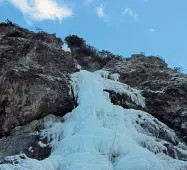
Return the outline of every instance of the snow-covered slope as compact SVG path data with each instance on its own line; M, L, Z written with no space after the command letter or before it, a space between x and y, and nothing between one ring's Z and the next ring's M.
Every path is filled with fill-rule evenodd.
M7 159L12 159L13 165L1 165L0 169L29 170L114 170L185 170L187 167L187 162L177 160L167 156L167 148L163 145L167 142L160 136L159 132L164 132L172 144L178 140L173 131L153 117L145 112L129 109L125 109L110 102L109 94L103 90L107 89L111 91L111 89L119 93L124 93L128 95L135 104L145 107L144 99L141 95L139 91L117 81L110 80L102 77L96 73L91 73L83 70L72 75L72 86L78 105L72 112L67 114L64 118L64 122L59 121L55 122L51 121L46 122L46 129L41 132L41 137L46 138L53 149L52 153L50 157L42 161L33 160L28 158L22 159L19 156L15 157L8 157Z

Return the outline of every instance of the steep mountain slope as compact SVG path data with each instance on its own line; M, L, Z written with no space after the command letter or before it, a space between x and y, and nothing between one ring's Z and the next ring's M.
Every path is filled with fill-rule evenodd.
M96 55L88 56L95 59L90 60L88 59L86 54L88 54L83 51L81 46L70 46L74 57L77 59L78 64L82 66L82 68L91 71L100 69L104 71L108 71L119 75L119 81L127 84L142 91L142 95L146 98L146 108L143 109L139 108L140 109L148 112L166 124L171 128L175 130L177 134L181 138L187 143L187 92L187 75L181 73L174 69L168 68L164 60L158 57L152 56L147 57L142 54L135 54L130 57L132 58L123 58L115 56L111 57L111 53L103 53L100 57L100 53ZM128 106L128 103L120 101L126 96L122 96L114 94L115 102L116 102L126 108L136 108L138 107L132 105ZM100 63L100 67L96 67L97 64Z
M76 62L71 55L69 55L62 50L61 47L63 43L60 39L57 39L54 35L50 35L42 32L36 34L10 23L2 23L0 26L0 96L0 135L8 134L13 127L20 125L22 125L36 119L40 118L49 114L61 115L62 116L73 109L73 98L69 94L70 89L69 88L68 78L70 74L76 71Z
M170 128L174 129L183 140L187 143L187 133L186 129L187 113L187 75L180 73L173 69L167 67L167 64L161 59L157 57L152 56L146 57L143 55L132 55L132 57L127 61L112 60L102 69L106 70L110 70L112 72L116 72L120 74L120 81L138 89L142 90L142 94L146 99L146 111L156 117L163 122L167 124Z
M74 93L77 98L78 106L64 117L65 121L62 123L48 123L45 130L40 133L43 138L47 137L53 149L53 151L49 158L39 162L34 160L27 159L23 160L17 160L18 164L16 165L2 165L2 168L19 169L49 169L53 170L76 169L100 169L104 170L111 169L121 169L134 170L139 169L146 170L171 169L169 170L186 169L187 167L187 162L175 160L167 156L167 148L163 145L168 142L160 138L159 135L161 131L165 132L171 142L175 143L177 139L173 131L147 113L135 110L123 109L122 107L113 105L110 100L104 89L111 89L117 92L124 93L130 96L135 103L144 107L144 99L137 90L133 89L126 85L119 83L115 83L110 80L106 80L92 73L85 71L81 71L72 75Z
M128 59L116 56L106 51L98 52L78 37L69 37L69 46L72 52L66 52L61 48L64 43L54 36L46 33L34 33L19 27L11 23L1 23L0 28L0 81L1 85L0 108L1 135L0 144L0 170L32 170L36 169L47 170L113 170L167 170L187 170L187 164L186 128L187 98L187 76L169 68L166 63L158 57L139 55L134 55Z

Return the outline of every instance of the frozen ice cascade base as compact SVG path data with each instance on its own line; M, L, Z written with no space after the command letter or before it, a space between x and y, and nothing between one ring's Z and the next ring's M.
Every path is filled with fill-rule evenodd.
M165 139L160 139L158 134L160 130L165 131L172 142L176 140L174 132L165 125L147 113L142 111L130 109L125 109L120 106L114 105L110 102L109 94L103 89L112 90L118 93L123 93L128 95L135 104L145 108L144 99L139 91L117 81L118 77L112 80L107 79L105 75L104 79L100 74L81 70L82 71L72 74L72 86L74 95L77 100L78 105L72 112L67 114L64 118L64 122L58 121L53 123L53 120L46 122L45 129L40 134L42 138L47 138L49 143L52 147L52 152L49 158L42 161L34 160L26 157L26 159L22 159L18 156L10 157L6 159L16 159L16 164L0 165L0 170L185 170L187 166L187 162L178 160L167 156L167 149L163 144Z

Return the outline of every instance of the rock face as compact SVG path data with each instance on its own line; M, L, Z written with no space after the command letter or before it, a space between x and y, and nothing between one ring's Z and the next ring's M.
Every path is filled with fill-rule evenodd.
M23 153L27 155L29 158L33 158L39 160L43 160L43 159L48 157L51 153L51 146L45 144L47 143L46 139L42 139L40 135L39 134L40 131L45 128L45 125L47 121L57 122L59 121L63 121L63 117L57 117L53 115L49 115L39 120L35 120L26 125L20 126L18 126L11 131L9 136L1 138L0 141L0 164L4 162L4 158L8 156L18 155Z
M134 54L129 58L125 59L117 57L110 57L100 56L100 60L98 55L91 56L87 56L79 53L77 46L73 51L73 56L77 59L79 64L85 69L90 71L94 71L99 69L106 70L113 73L119 73L120 77L119 81L127 84L132 87L142 90L142 94L146 99L146 109L140 108L145 111L151 114L176 131L179 137L183 139L187 144L187 75L179 73L175 70L168 67L164 60L158 57L152 56L147 57L142 54ZM128 101L127 97L117 94L110 92L113 103L120 105L126 108L141 109L138 108Z
M71 47L72 54L74 58L75 58L77 62L81 67L81 68L92 72L95 71L96 71L103 68L112 58L110 57L105 58L105 57L97 55L91 53L90 55L89 50L90 49L85 49L81 47L75 47L73 48Z
M44 117L51 114L62 117L76 106L71 90L70 83L70 75L78 70L77 63L84 69L93 72L98 70L102 70L110 72L112 76L108 78L119 81L140 90L145 98L146 104L145 108L135 105L127 95L119 94L111 90L106 90L113 104L120 105L124 108L142 110L148 112L168 126L176 132L177 136L187 144L187 75L179 73L175 70L168 68L167 64L160 58L152 56L147 57L142 54L137 54L128 59L115 56L107 52L97 52L89 46L84 47L70 47L72 52L66 52L62 49L63 41L52 34L52 35L43 32L35 33L19 27L11 23L1 23L0 26L0 126L0 163L6 155L7 156L23 153L32 158L40 160L45 158L50 154L51 150L50 146L42 148L37 145L40 140L38 135L31 135L31 133L39 131L44 128ZM180 160L187 160L186 155L182 155L175 147L179 142L174 143L170 142L168 136L162 130L159 137L167 141L166 147L169 155L176 158L176 152ZM17 147L13 146L17 143Z
M151 114L163 122L176 131L179 137L181 137L187 144L187 75L179 73L172 69L168 68L166 63L162 59L153 56L147 57L143 55L132 55L132 57L127 60L122 60L124 61L114 59L109 62L105 65L103 69L120 74L120 81L138 89L142 90L142 93L146 100L146 107L145 111Z
M146 109L140 108L145 111L151 114L176 131L177 135L181 138L187 143L187 75L180 73L174 69L168 68L168 66L163 59L153 56L146 56L142 54L134 54L129 58L111 57L107 58L104 56L100 56L100 61L98 55L88 56L80 54L77 47L74 49L72 49L74 57L78 59L78 63L85 69L90 71L94 71L99 69L106 70L112 73L118 73L120 76L119 81L127 84L132 87L142 90L142 94L146 99ZM120 96L122 95L110 92L110 96L114 104L118 104L126 108L141 109L138 108L129 101L126 96Z
M49 114L61 115L62 116L66 113L72 110L74 106L73 97L71 96L69 84L69 75L76 70L76 62L70 54L62 50L62 41L54 36L43 32L35 33L19 27L11 23L1 23L0 26L0 125L0 135L8 134L12 128L31 122L31 121L45 116Z

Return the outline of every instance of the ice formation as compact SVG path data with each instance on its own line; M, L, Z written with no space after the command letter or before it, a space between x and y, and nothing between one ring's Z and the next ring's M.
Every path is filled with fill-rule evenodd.
M150 115L148 113L131 109L125 109L111 103L107 94L103 89L108 89L113 90L119 93L125 93L138 105L145 106L144 100L139 91L129 87L130 86L112 80L106 79L107 74L104 74L103 78L97 74L82 70L82 71L72 74L72 86L78 105L72 112L67 114L64 118L64 122L59 121L55 122L53 120L46 122L46 129L39 134L44 138L47 137L49 143L53 149L50 157L42 161L33 160L28 158L22 159L19 156L6 158L9 159L16 160L17 163L10 165L1 165L0 169L5 170L90 170L185 170L187 166L187 162L176 160L163 153L168 149L163 145L164 139L159 138L159 131L161 130L166 133L171 142L177 140L177 139L173 131Z
M112 74L110 75L110 79L114 80L115 81L119 81L120 75L117 73Z
M95 74L99 75L104 78L106 79L110 79L115 81L119 81L120 75L121 74L116 73L112 73L108 70L98 70L94 72Z

